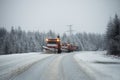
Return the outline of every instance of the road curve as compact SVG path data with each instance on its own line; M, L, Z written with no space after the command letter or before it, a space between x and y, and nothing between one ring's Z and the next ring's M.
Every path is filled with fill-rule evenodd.
M78 64L74 59L73 56L75 54L69 54L65 53L67 54L56 54L52 56L40 61L32 66L27 70L20 74L11 78L10 80L94 80L88 75L86 75L88 74L83 71L85 70L82 70Z

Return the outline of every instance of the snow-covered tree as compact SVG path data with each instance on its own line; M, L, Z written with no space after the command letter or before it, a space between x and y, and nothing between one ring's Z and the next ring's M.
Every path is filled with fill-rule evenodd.
M0 30L0 54L4 54L4 48L6 45L5 46L5 41L7 33L7 30L5 28L1 27ZM7 48L7 47L6 46L6 48Z
M105 49L104 46L104 36L99 34L89 33L84 33L86 32L82 33L78 33L77 32L76 37L74 37L76 41L75 41L78 45L80 50L85 50L89 51L94 50L94 51L99 50L104 50Z
M57 37L55 32L51 31L51 30L47 33L37 31L35 32L27 32L23 31L20 27L16 28L15 27L11 27L11 31L9 32L5 29L4 28L0 28L0 54L5 54L20 53L33 52L42 51L42 46L46 45L45 38L55 38ZM66 34L62 34L64 35L60 36L61 38L61 42L64 43L69 43L69 42L78 46L79 48L79 50L104 50L103 46L104 42L103 35L96 34L86 33L79 33L72 35L72 38L70 38L70 36Z
M47 38L56 38L56 36L55 31L54 33L51 29L47 34Z
M116 14L115 17L115 18L111 20L110 21L107 27L106 39L107 43L107 48L108 54L119 55L120 55L120 20Z

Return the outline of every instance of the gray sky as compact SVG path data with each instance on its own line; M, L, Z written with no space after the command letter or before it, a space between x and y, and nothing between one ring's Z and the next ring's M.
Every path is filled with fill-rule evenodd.
M9 31L11 27L12 26L16 26L14 27L21 26L22 29L28 31L28 30L33 31L45 31L45 32L51 29L57 33L63 33L68 30L68 29L67 25L72 24L73 26L72 28L78 32L91 32L100 33L104 33L106 29L106 26L110 18L110 15L112 18L115 14L116 12L120 17L120 0L0 0L0 27L6 27Z

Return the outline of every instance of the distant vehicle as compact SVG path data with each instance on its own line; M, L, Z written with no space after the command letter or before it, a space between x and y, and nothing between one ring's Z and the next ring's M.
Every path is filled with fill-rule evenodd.
M54 53L58 52L56 53L61 53L61 45L59 36L55 39L48 39L47 37L46 42L46 46L44 46L42 47L46 50L44 51L51 52L56 52Z
M44 51L49 52L59 53L64 52L70 52L75 51L79 48L78 47L69 43L61 43L59 36L55 39L48 39L47 37L46 42L46 46L43 46Z
M62 51L67 52L77 51L78 50L78 46L73 45L69 43L62 43L61 47Z

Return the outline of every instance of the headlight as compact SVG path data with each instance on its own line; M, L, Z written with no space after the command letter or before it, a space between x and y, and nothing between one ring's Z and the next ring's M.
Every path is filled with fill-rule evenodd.
M46 42L48 42L48 39L46 39Z
M61 39L57 38L57 42L60 42L60 40Z

